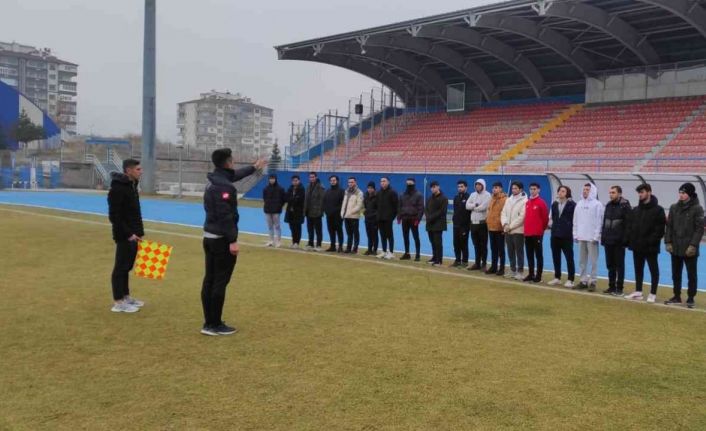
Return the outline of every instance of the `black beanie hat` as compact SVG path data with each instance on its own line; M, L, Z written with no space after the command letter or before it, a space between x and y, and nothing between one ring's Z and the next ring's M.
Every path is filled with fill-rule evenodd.
M370 188L372 187L374 190L376 186L375 182L371 181L369 183L368 181L367 187Z
M686 193L689 197L693 199L697 197L696 193L696 189L694 185L692 183L686 182L688 183L684 183L680 188L679 191L682 192Z

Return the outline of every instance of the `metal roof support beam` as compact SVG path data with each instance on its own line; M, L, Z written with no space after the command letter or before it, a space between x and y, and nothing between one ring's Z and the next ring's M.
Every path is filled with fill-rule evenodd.
M420 55L429 57L446 65L462 74L479 88L481 92L487 100L492 100L495 92L495 86L484 70L473 62L465 59L457 52L449 48L442 45L436 45L424 39L416 38L412 36L391 36L381 35L379 36L372 36L367 39L366 46L376 46L383 47L395 50L405 50Z
M695 1L683 0L637 0L644 3L660 7L678 16L696 29L706 38L706 10Z
M354 71L379 82L391 89L407 104L413 99L414 95L413 91L398 77L389 72L382 67L360 60L348 56L325 53L320 52L316 54L305 50L293 50L280 57L281 59L310 61L337 66Z
M537 97L540 97L544 86L544 80L541 74L534 64L520 53L510 46L490 36L486 36L474 30L455 26L447 27L435 26L425 26L416 30L416 36L425 38L455 42L481 51L498 59L514 69L523 76L525 80L529 83Z
M520 35L530 39L554 51L561 56L576 68L582 75L587 76L594 68L593 62L580 48L573 46L569 39L560 33L549 28L538 25L531 20L519 17L496 14L476 15L470 15L464 20L472 27L489 28Z
M660 57L644 36L639 33L630 25L616 15L612 16L600 8L583 3L540 2L533 8L541 16L548 16L564 18L584 23L602 31L622 43L626 48L630 50L646 65L660 64Z

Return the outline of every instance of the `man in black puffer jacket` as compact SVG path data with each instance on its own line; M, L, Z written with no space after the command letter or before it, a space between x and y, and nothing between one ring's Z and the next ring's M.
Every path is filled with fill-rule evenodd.
M287 207L285 215L285 222L289 224L292 237L292 244L291 248L296 249L300 249L300 242L302 234L302 225L304 221L304 213L305 191L301 183L300 177L297 175L293 175L291 179L291 185L287 192Z
M697 291L697 272L700 243L704 233L704 210L699 202L695 186L691 183L684 183L679 190L679 201L670 207L665 236L665 248L671 255L672 267L673 289L674 296L664 304L681 304L682 275L683 267L686 266L688 279L687 306L692 309L695 305L695 298Z
M378 258L389 260L394 258L394 244L393 223L396 218L399 207L399 202L397 194L390 184L389 178L384 176L380 181L381 188L377 196L377 218L380 235L382 249L382 253L377 255Z
M416 188L416 182L414 178L407 178L405 191L399 194L399 210L397 214L397 221L402 224L403 237L405 252L400 260L411 260L410 249L410 241L409 236L411 231L415 245L415 261L420 261L420 239L418 226L424 214L424 202L422 194Z
M364 213L368 247L367 251L365 253L366 256L372 255L376 255L377 253L379 241L378 235L377 214L377 194L374 181L370 181L367 186L367 192L364 197Z
M345 195L345 191L340 186L338 176L334 175L329 178L330 188L325 192L323 200L323 209L326 216L327 226L330 242L330 246L326 251L343 253L343 223L341 215L341 209ZM337 241L338 237L338 248L336 247Z
M278 183L276 175L270 174L268 180L268 184L263 190L263 199L264 205L263 209L266 217L266 221L269 233L269 241L266 245L269 247L274 247L279 248L281 245L281 231L280 216L287 199L285 191Z
M658 255L660 251L660 244L665 232L666 219L663 207L659 206L657 197L652 195L652 190L650 184L641 184L636 189L639 195L639 205L632 210L628 219L628 228L627 235L629 248L633 251L636 291L625 297L634 300L643 300L642 289L645 263L647 263L651 274L651 290L647 300L650 304L655 302L659 279Z
M425 209L426 227L432 247L432 258L427 262L435 266L441 266L443 261L443 232L447 230L447 222L446 217L448 209L448 198L443 194L437 181L431 181L430 186L432 195L428 198Z
M252 166L234 170L231 148L219 148L212 153L212 160L215 166L214 172L208 174L208 182L204 195L205 218L203 247L205 254L205 275L203 281L201 296L205 323L200 333L207 335L231 335L237 330L228 326L221 320L227 286L231 278L239 252L238 235L238 226L239 216L238 212L237 191L233 183L262 170L267 162L263 159L258 161Z
M123 173L115 172L111 173L112 182L108 195L109 219L111 223L113 238L116 244L116 250L114 266L111 279L114 303L111 311L133 313L145 304L131 297L129 289L129 274L134 265L138 247L138 243L144 235L138 189L138 185L142 170L139 160L127 159L123 161Z
M602 293L623 296L625 268L625 253L627 241L626 233L627 219L632 209L630 202L622 197L622 188L617 185L611 187L609 192L610 200L605 206L603 223L601 237L601 242L605 250L605 255L609 276L609 288Z

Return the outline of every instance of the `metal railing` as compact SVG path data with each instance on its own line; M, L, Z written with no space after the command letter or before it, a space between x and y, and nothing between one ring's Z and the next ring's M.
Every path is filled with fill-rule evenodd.
M85 154L85 160L87 163L91 163L96 171L100 176L103 179L104 183L108 183L110 179L110 175L98 158L92 154Z

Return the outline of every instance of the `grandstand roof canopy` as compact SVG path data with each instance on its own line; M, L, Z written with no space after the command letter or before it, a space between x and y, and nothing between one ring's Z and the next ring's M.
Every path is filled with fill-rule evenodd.
M579 94L584 93L586 77L627 69L643 70L656 75L662 69L706 63L706 0L514 0L275 47L280 59L313 61L337 66L358 72L382 83L397 93L407 104L422 94L446 100L446 84L464 82L485 100L510 99Z

